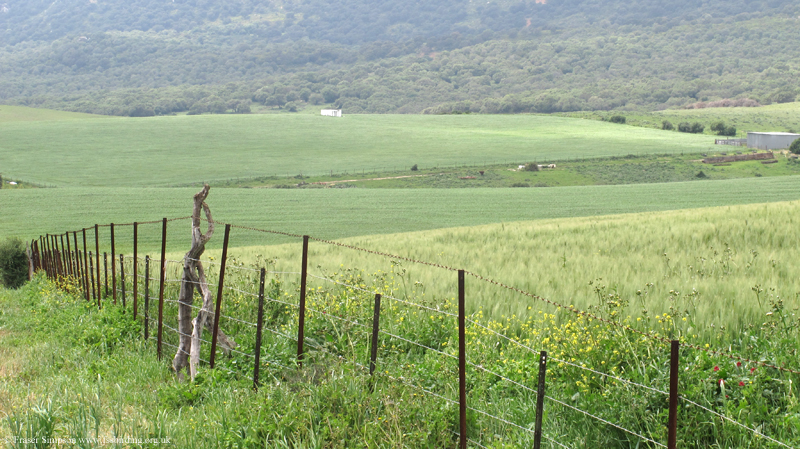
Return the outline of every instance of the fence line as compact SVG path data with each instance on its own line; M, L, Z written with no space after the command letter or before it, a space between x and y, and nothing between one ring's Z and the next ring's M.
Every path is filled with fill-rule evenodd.
M536 353L534 349L489 327L471 319L467 319L463 310L463 275L467 274L477 279L543 302L583 317L601 322L661 343L672 343L673 349L670 393L568 361L550 357L553 361L665 395L670 396L670 449L674 447L673 438L674 432L672 399L677 399L677 345L696 350L701 350L711 354L799 375L799 371L760 361L755 361L724 351L719 351L688 343L679 343L596 315L540 296L472 272L443 265L366 249L333 241L283 232L226 224L222 222L213 222L226 225L226 234L221 263L205 261L208 265L220 265L216 308L213 313L215 326L211 342L200 340L212 346L210 361L202 360L213 368L216 343L216 329L221 318L257 328L260 346L261 312L263 300L300 308L299 335L297 339L268 328L273 334L298 342L298 366L301 362L303 343L326 352L325 348L303 339L303 318L306 310L369 330L369 326L332 313L305 306L304 296L307 291L306 278L307 271L305 251L309 240L339 247L451 271L459 272L459 315L388 295L390 300L459 319L459 336L460 354L456 356L379 328L376 323L373 328L373 341L382 334L459 361L460 366L461 396L457 402L424 389L426 393L458 404L461 408L462 431L459 435L463 448L468 438L466 432L464 412L468 409L527 431L531 430L467 405L464 390L464 366L468 365L536 394L560 405L661 447L668 447L654 440L574 406L543 394L541 370L539 391L533 389L472 362L468 362L464 353L464 330L466 322L486 330L495 335L531 352ZM102 307L103 298L109 298L107 262L104 266L106 290L103 296L100 264L99 227L111 227L112 277L115 264L114 227L134 225L134 232L139 224L162 224L162 242L161 258L139 257L134 249L134 256L121 256L122 262L126 259L134 263L134 274L128 275L133 285L132 297L143 297L152 301L158 300L158 320L149 315L153 304L145 303L145 333L149 324L157 324L158 334L157 341L160 359L162 343L180 350L177 346L163 341L161 329L165 327L170 331L185 337L192 336L163 323L163 302L183 304L179 301L164 298L165 284L179 283L183 280L167 278L168 268L184 262L166 259L165 252L167 222L199 217L189 216L148 222L137 222L126 224L96 225L79 230L83 233L83 249L78 248L77 231L72 231L76 251L64 247L64 234L69 242L69 233L49 236L33 242L35 268L44 270L50 278L64 279L75 274L80 278L87 302L95 300L98 307ZM301 274L301 305L296 305L263 295L265 269L257 270L242 266L231 266L230 269L262 273L260 295L223 284L229 231L231 227L292 237L301 237L304 241L303 271L299 272L272 271L271 274ZM225 289L260 299L259 312L259 323L254 323L222 314L220 302ZM711 409L685 398L680 397L685 401L784 447L789 446ZM311 274L312 278L360 291L366 293L375 293L375 290ZM94 251L86 251L92 248L87 243L86 230L94 230ZM150 280L159 282L159 294L156 298L148 286ZM158 263L160 270L157 276L151 276L149 269L150 262ZM124 282L118 290L114 279L112 289L115 300L117 291L126 291ZM145 274L138 274L136 268L141 260L145 261ZM230 347L231 352L253 358L257 356ZM145 291L137 291L138 279L145 279ZM374 321L379 317L379 293L376 297L376 309ZM259 367L256 363L254 378L256 380ZM242 374L220 367L224 370L237 375ZM549 440L561 446L565 446L545 436ZM147 341L154 339L152 335L146 336ZM202 309L190 304L186 304L195 309ZM201 282L186 281L197 285ZM134 237L134 248L138 243ZM366 367L356 362L356 366ZM542 415L540 409L536 415ZM124 270L124 262L120 268Z

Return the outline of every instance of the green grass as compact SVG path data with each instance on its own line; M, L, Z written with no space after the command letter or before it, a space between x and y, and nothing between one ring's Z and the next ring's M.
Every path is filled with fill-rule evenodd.
M71 120L86 119L101 118L104 116L82 113L70 112L46 109L33 108L18 106L0 105L0 123L15 122L29 122L52 121Z
M166 186L240 177L309 174L369 170L383 171L408 168L417 163L422 168L456 164L467 165L551 159L602 157L632 154L698 152L708 150L713 142L708 137L665 132L584 120L532 115L497 116L475 115L451 116L377 115L354 115L338 119L309 115L215 115L144 118L110 118L53 122L0 122L0 165L8 176L63 186Z
M546 188L468 189L397 189L377 191L370 189L325 189L303 190L268 189L212 189L208 199L214 218L224 222L333 239L363 235L393 233L504 222L564 217L576 217L792 200L800 198L800 176L784 176L712 181L696 181L680 183ZM163 217L178 217L191 215L192 197L198 189L63 188L54 189L0 190L0 235L35 238L42 234L64 232L98 224L158 220ZM287 240L263 234L234 231L232 246L280 243ZM155 251L160 247L160 225L141 226L141 250ZM168 246L177 250L185 248L187 235L169 233ZM130 228L120 228L118 242L121 248L130 251ZM187 223L170 224L170 229L186 229Z
M269 177L235 180L220 184L226 187L262 187L311 189L332 188L377 188L386 189L409 188L486 188L509 187L542 187L592 185L610 185L675 182L703 179L712 180L772 176L783 176L800 174L800 162L781 154L777 155L774 163L764 164L759 161L744 161L716 166L702 162L702 158L732 153L731 147L723 148L726 152L717 147L714 152L677 155L650 155L559 161L554 168L543 168L538 171L527 171L518 169L519 164L479 167L445 167L434 169L409 170L381 173L333 174L290 179Z
M559 114L570 117L591 118L608 118L613 115L624 115L630 125L661 129L663 120L669 120L676 128L679 122L699 122L704 124L706 135L711 134L710 125L715 122L722 121L737 128L737 137L744 138L747 131L765 132L769 131L792 132L800 132L800 102L793 102L752 108L748 107L725 108L683 109L673 109L651 112L636 112L632 111L618 112L582 112Z

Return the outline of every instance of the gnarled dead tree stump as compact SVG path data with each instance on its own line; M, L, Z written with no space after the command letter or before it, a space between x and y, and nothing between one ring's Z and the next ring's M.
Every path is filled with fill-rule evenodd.
M199 259L205 249L205 245L212 237L214 230L214 224L209 207L205 202L209 191L209 186L205 185L202 190L194 196L194 206L192 218L192 239L191 248L184 257L183 264L183 273L179 294L178 327L180 340L176 354L173 360L173 367L179 380L183 380L184 376L182 370L189 368L191 379L195 378L199 364L202 331L204 327L213 333L213 325L214 305L212 293L209 288L202 263ZM217 338L218 342L224 350L230 350L237 346L235 342L218 329ZM204 301L196 317L192 321L192 314L193 294L196 289ZM203 234L200 229L201 213L205 213L208 223L207 233Z

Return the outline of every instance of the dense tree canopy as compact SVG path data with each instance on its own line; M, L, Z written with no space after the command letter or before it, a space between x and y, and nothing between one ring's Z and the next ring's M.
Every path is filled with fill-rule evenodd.
M181 112L246 112L251 104L284 109L289 102L293 109L328 103L355 112L449 113L460 112L500 113L624 109L656 109L721 98L752 97L763 103L793 101L798 93L796 85L800 56L800 37L797 32L800 5L787 0L752 1L680 0L673 2L602 0L493 1L439 0L398 2L385 0L300 0L290 3L255 0L176 0L84 1L0 0L0 102L109 114L148 115Z

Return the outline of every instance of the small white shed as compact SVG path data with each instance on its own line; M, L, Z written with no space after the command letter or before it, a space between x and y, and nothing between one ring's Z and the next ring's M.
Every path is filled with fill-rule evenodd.
M321 115L324 116L338 117L342 117L342 110L340 109L322 109L321 111Z

